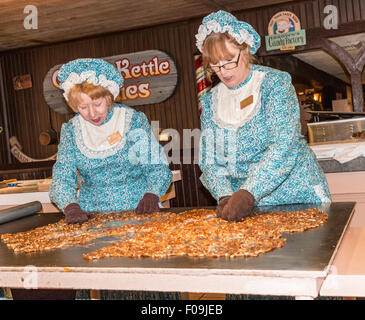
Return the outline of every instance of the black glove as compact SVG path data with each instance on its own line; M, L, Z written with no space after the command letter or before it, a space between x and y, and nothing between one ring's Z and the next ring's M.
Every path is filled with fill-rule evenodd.
M235 192L228 200L222 211L221 217L226 220L231 221L239 221L243 219L252 214L254 207L255 200L253 196L250 192L241 189Z
M146 193L140 201L136 209L135 210L136 214L142 214L155 212L159 212L160 210L158 203L159 203L159 198L156 194L150 193Z
M88 213L84 211L80 208L79 204L75 203L71 203L65 207L64 210L65 220L67 224L74 224L78 223L81 224L89 220L93 215Z
M223 208L224 208L228 201L230 197L231 196L227 196L220 198L219 203L216 209L216 213L217 217L222 217Z

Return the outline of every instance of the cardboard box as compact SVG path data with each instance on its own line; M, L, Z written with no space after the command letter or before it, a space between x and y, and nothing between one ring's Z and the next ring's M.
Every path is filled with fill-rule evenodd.
M341 99L339 100L332 100L332 107L334 112L353 112L353 110L352 106L348 101L347 99Z

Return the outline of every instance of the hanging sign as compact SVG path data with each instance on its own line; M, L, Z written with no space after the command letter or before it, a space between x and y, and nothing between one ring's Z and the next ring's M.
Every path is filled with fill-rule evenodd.
M294 50L296 46L306 45L306 34L305 30L301 28L300 20L298 18L294 13L287 11L281 11L274 15L271 19L268 26L268 34L265 38L266 46L266 51L277 50Z
M17 76L13 77L13 85L15 90L21 90L32 87L32 82L30 73L25 75Z
M106 61L114 65L124 78L124 84L116 101L125 104L129 106L144 105L162 102L171 96L177 84L177 71L174 61L164 52L157 50L144 51L102 58ZM48 105L56 112L62 114L72 113L72 111L67 105L63 95L63 90L59 88L58 71L62 65L62 63L51 68L46 75L43 84L43 89L44 97Z

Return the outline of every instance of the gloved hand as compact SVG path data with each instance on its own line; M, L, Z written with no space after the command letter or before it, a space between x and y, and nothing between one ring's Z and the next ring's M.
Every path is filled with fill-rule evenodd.
M228 201L230 197L231 196L227 196L220 198L219 203L216 209L216 213L217 217L222 217L222 213L224 208Z
M65 220L67 224L74 224L78 223L81 224L87 221L89 221L87 220L93 216L93 215L88 213L84 211L80 208L79 204L75 203L71 203L65 207L64 210Z
M136 209L135 210L136 214L142 214L156 212L160 211L159 204L158 206L159 201L159 197L155 194L151 193L146 193L140 201Z
M241 189L235 192L228 200L222 211L221 217L226 220L231 221L239 221L248 216L252 214L254 206L255 200L253 196L250 192Z

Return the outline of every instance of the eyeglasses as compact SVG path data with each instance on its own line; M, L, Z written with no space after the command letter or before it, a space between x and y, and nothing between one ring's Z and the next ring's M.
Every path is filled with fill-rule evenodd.
M209 66L205 69L210 72L220 72L220 69L223 68L226 70L231 70L237 67L239 62L240 56L242 50L240 50L239 54L236 61L230 62L227 63L220 66Z

